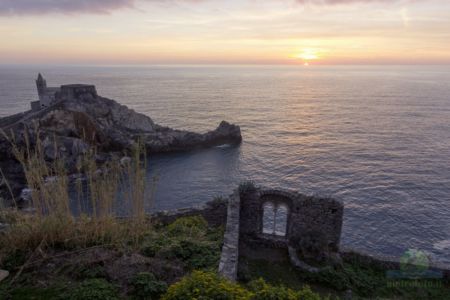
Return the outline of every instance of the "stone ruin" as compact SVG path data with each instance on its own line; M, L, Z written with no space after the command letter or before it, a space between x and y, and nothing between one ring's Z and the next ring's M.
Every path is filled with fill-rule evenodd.
M319 272L326 266L340 264L339 248L343 218L343 204L333 199L308 196L295 192L280 190L254 188L251 184L234 191L228 202L226 227L223 248L219 268L219 273L230 280L237 280L239 257L254 258L261 258L267 260L280 260L287 259L297 268L310 272Z
M402 265L397 257L371 254L348 248L340 247L341 232L343 221L343 204L333 199L324 197L307 196L296 192L277 189L256 188L252 185L243 185L227 199L218 199L195 207L170 211L159 212L153 216L157 221L163 224L168 224L180 217L201 215L212 226L225 226L224 242L219 267L219 274L231 280L236 280L245 273L247 259L264 260L270 262L288 262L295 267L303 271L314 273L322 271L330 267L341 266L343 262L353 263L370 268L389 270L400 270ZM450 280L450 269L446 266L433 263L430 267L433 271L440 272L445 280Z

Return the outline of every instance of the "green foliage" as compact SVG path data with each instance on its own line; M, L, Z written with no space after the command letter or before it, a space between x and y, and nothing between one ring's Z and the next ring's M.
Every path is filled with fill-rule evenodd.
M364 268L360 266L345 264L343 268L337 269L330 268L318 273L302 273L301 277L306 281L322 284L330 287L339 291L350 289L360 296L368 297L380 293L382 289L387 286L384 272L372 269Z
M6 256L1 262L2 268L3 268L7 270L11 270L24 264L26 260L27 256L26 252L22 250L14 250L6 255Z
M62 281L53 283L49 286L41 286L43 285L36 286L30 285L29 279L24 278L22 281L23 285L21 284L11 287L9 284L9 282L0 284L0 299L17 300L61 300L66 298L62 296L67 288L67 282Z
M349 289L353 290L353 295L366 298L372 299L434 299L439 300L446 299L450 299L450 288L441 279L436 282L432 282L425 280L414 282L407 282L405 286L391 284L386 277L384 269L370 268L354 263L350 264L346 263L343 268L335 269L330 268L325 271L315 273L301 272L292 267L289 262L283 263L273 263L262 260L242 260L239 274L240 278L244 277L248 280L254 279L262 277L271 284L282 284L294 289L301 289L302 284L308 284L327 289L335 295L339 295ZM242 267L247 265L247 269ZM407 285L412 283L412 287Z
M67 293L65 298L71 300L118 300L118 294L117 287L113 285L104 279L87 279L72 291Z
M189 276L184 277L181 281L170 286L166 294L161 298L164 300L174 300L197 299L201 299L205 300L209 299L224 300L247 300L251 298L251 293L240 286L222 278L213 273L209 273L200 271L195 271Z
M159 299L161 294L165 293L167 289L167 284L162 281L158 281L155 276L151 273L143 272L144 273L139 273L132 279L131 284L133 288L131 295L137 299L141 299L152 300Z
M197 269L201 269L211 267L216 265L220 257L220 247L216 244L198 241L190 240L180 240L171 245L163 254L167 259L178 258L185 262L187 267L192 270Z
M23 300L27 299L28 300L56 300L63 299L59 297L61 291L54 288L48 288L26 287L22 287L12 290L8 297L9 298L0 298L0 299Z
M207 222L201 217L196 216L192 217L186 217L180 218L166 227L161 228L144 242L140 252L149 257L156 257L165 259L182 261L188 270L216 268L220 258L221 248L223 237L223 228L208 228Z
M73 272L76 278L81 279L87 279L102 278L106 278L107 276L106 272L103 266L99 265L84 265L76 268Z
M186 277L179 282L169 287L167 294L163 296L162 300L202 299L207 300L211 299L226 300L319 300L323 299L319 295L314 293L307 286L298 291L294 291L283 286L272 286L266 283L262 278L251 282L246 289L239 285L218 276L214 273L209 273L197 271Z
M200 236L204 235L207 231L208 225L206 221L203 217L197 216L190 217L186 217L180 218L175 221L167 227L167 231L170 236Z
M288 288L284 286L274 286L267 284L264 280L260 278L249 283L248 286L249 290L253 292L251 300L321 300L322 298L317 294L311 291L311 290L308 286L304 287L300 290L296 291Z

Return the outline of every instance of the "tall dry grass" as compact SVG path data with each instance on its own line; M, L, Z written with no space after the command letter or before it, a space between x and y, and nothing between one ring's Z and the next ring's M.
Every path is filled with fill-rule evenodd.
M0 236L0 259L16 251L34 252L52 248L72 249L89 247L97 245L136 245L149 228L145 213L146 193L146 169L147 163L144 146L138 141L132 149L130 157L124 159L114 158L100 165L96 159L96 150L91 148L78 158L76 169L80 176L74 180L70 181L66 158L59 154L56 141L53 145L56 158L51 161L45 159L45 149L38 130L32 135L35 142L31 145L29 135L25 134L23 138L25 146L20 146L14 135L2 134L10 141L13 154L23 167L28 187L31 191L31 201L32 213L26 213L13 209L0 209L0 223L3 219L12 226ZM128 209L126 218L118 218L117 211L119 205ZM70 193L74 186L76 193Z

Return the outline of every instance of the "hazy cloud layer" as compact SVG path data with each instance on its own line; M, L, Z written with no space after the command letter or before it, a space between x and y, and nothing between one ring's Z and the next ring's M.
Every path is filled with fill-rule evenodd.
M0 0L0 15L6 16L11 15L35 15L55 13L66 14L80 14L84 13L101 14L106 14L119 9L134 7L135 3L140 1L145 2L172 2L180 1L197 3L206 1L208 0ZM389 3L402 1L400 0L292 0L302 4L332 5L337 4L364 3L371 3L382 2ZM276 0L280 2L285 0Z
M320 4L339 4L358 3L368 3L387 2L399 2L395 0L295 0L300 3Z
M120 8L133 7L135 0L0 0L0 15L35 15L53 13L62 13L66 14L81 13L93 13L104 14Z

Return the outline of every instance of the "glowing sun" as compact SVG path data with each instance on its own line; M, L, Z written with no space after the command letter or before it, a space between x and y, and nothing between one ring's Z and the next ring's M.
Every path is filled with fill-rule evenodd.
M316 60L320 59L319 55L317 51L313 49L303 49L300 53L293 55L294 58L299 59L303 61L304 66L309 66L310 62Z

